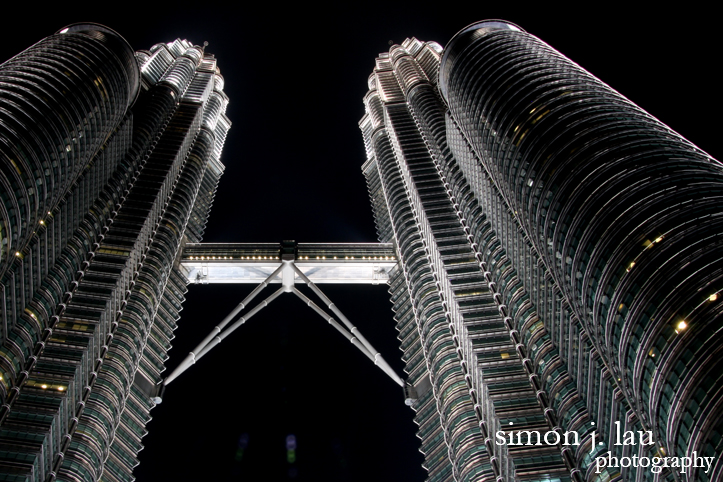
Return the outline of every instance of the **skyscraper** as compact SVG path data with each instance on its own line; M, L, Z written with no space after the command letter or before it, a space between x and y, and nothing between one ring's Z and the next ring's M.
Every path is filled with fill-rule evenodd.
M214 56L185 40L155 45L148 51L136 51L116 32L97 24L77 24L58 31L0 66L0 237L0 287L2 291L2 345L0 349L0 473L5 480L99 480L131 480L144 428L157 391L186 284L177 262L183 243L200 241L216 185L223 170L219 158L230 123L223 113L228 102Z
M487 21L463 29L445 47L411 38L378 57L364 101L367 112L360 122L368 157L364 165L380 241L396 243L401 267L390 275L391 292L429 480L719 480L723 472L723 417L721 365L719 208L722 165L534 36L507 22ZM609 452L611 457L713 456L713 467L656 472L638 465L596 468L595 458ZM578 440L580 444L538 443L532 434L556 430ZM638 438L627 444L618 443L619 432L652 433L652 443Z
M229 121L215 112L225 105L220 77L213 75L214 60L201 49L180 41L135 54L144 67L136 68L132 50L115 33L98 26L76 26L52 37L0 68L2 109L3 245L3 403L0 433L4 478L83 480L112 480L129 478L186 282L175 267L179 239L188 218L183 240L199 240L220 167L217 156L204 157L202 150L220 146ZM471 80L458 80L444 91L449 105L440 102L437 73L441 47L410 40L381 60L368 100L371 118L363 122L371 154L367 169L382 237L404 249L404 266L393 275L392 289L413 386L407 392L416 410L431 480L483 480L491 475L528 480L594 478L588 454L592 440L588 421L607 423L598 439L611 440L612 420L623 420L625 430L638 427L636 407L627 407L621 389L639 370L616 381L612 371L619 363L596 330L603 317L579 319L575 295L553 267L558 253L545 253L547 239L529 237L532 202L517 220L515 184L495 180L497 162L545 162L529 158L532 135L556 114L530 105L532 118L514 142L503 139L493 153L485 150L503 129L497 124L521 119L512 94L527 95L526 86L535 86L535 65L555 79L553 86L537 86L533 93L549 94L547 106L579 94L574 80L585 79L601 97L587 104L607 113L614 94L526 35L504 38L510 26L489 24L468 30L450 45L448 80L473 63L463 46L494 38L505 55L490 55L475 71L490 79L494 61L510 60L514 72L514 55L530 55L517 65L532 76L518 83L500 81L500 95L478 97L503 110L485 115L495 123L486 141L478 139L477 117L462 95L482 89ZM700 329L688 318L676 321L667 335L708 353L688 364L696 371L682 382L670 375L694 353L657 350L644 357L655 330L641 327L641 360L652 361L651 392L659 394L649 407L688 404L693 413L677 418L694 439L720 440L716 420L720 381L704 378L707 367L694 364L715 362L714 345L701 338ZM580 432L584 447L567 449L497 445L493 433L512 424L515 430L546 430L557 425ZM616 111L615 121L647 119L647 137L652 129L680 144L680 139L633 108L634 113ZM676 249L666 232L641 240L648 256L657 248ZM622 346L639 330L634 318L624 319ZM635 269L645 265L636 257L626 266L624 275L641 276ZM536 173L526 185L547 188L551 183ZM718 293L705 294L703 308L714 308ZM576 219L578 227L593 224L585 212ZM585 267L580 272L586 284L597 275ZM641 470L625 477L650 478L650 472ZM557 127L574 115L557 116ZM201 108L205 116L200 129L196 122ZM570 87L554 96L554 86ZM662 327L657 313L649 317ZM611 470L602 479L618 477Z

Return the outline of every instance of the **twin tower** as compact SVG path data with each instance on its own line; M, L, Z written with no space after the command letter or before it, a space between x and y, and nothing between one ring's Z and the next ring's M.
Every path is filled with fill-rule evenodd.
M443 49L438 43L409 39L377 57L360 123L367 155L364 166L381 246L244 247L187 244L200 242L215 188L224 167L218 160L230 123L223 113L228 102L214 56L182 39L136 52L113 30L94 24L72 25L0 65L0 291L2 318L0 356L0 472L7 480L130 481L147 419L163 381L164 363L188 281L226 265L227 271L260 264L292 293L295 276L309 282L303 265L317 260L336 277L354 267L389 285L406 368L405 391L414 411L429 481L723 481L723 244L723 166L543 42L510 23L487 20L460 31ZM686 458L710 457L710 466L672 464ZM656 470L640 461L658 459L669 465ZM653 434L631 438L620 444L621 434ZM385 368L370 347L369 357ZM349 338L366 341L351 329Z

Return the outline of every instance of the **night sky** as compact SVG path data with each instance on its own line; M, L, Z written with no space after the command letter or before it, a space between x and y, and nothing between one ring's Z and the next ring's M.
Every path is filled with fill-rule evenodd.
M204 240L210 242L278 242L284 238L305 242L374 242L376 235L361 166L366 157L357 123L364 113L362 101L377 54L410 36L445 44L460 28L486 18L505 18L546 41L713 156L720 159L720 47L718 15L684 5L671 10L629 11L631 3L590 5L587 10L547 6L528 9L515 2L514 8L489 5L455 8L447 1L432 9L416 2L405 3L411 10L376 2L357 8L316 9L305 3L290 9L274 2L260 2L268 7L194 2L192 9L170 1L162 8L140 3L96 3L85 9L79 1L40 11L36 3L24 2L25 6L0 7L4 21L1 61L70 23L92 21L108 25L125 37L136 50L181 37L198 44L209 41L208 51L217 56L230 101L227 114L233 123L222 158L225 167ZM401 389L295 297L285 295L275 301L167 388L163 403L154 410L136 473L139 481L332 481L419 482L425 478L410 408L404 406ZM400 374L402 367L386 286L320 286ZM249 285L191 286L167 366L172 370L214 325L253 288ZM295 462L288 462L286 436L296 436Z

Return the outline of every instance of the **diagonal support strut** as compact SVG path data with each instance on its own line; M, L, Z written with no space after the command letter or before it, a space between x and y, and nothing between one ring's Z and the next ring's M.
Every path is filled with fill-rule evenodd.
M376 365L380 367L394 382L403 387L405 383L394 371L383 358L361 334L358 330L331 301L295 264L293 260L284 260L280 266L259 285L223 319L163 382L164 386L171 382L212 349L239 327L284 292L292 292L322 317L326 320ZM225 330L226 325L232 320L280 273L282 277L282 287L256 306ZM294 271L341 321L346 329L311 300L295 288Z
M187 356L183 361L164 381L164 385L167 385L176 378L208 351L208 350L201 352L223 329L239 312L243 309L282 271L283 265L281 265L273 272L234 308L194 349ZM244 321L254 314L249 313ZM272 300L266 299L266 304ZM220 340L213 345L214 346L220 342Z
M359 331L336 306L296 265L292 264L293 268L299 276L309 287L345 325L353 336L358 339L370 354L372 354L374 363L377 365L399 385L404 387L404 382L394 371L383 358L381 354L367 341Z

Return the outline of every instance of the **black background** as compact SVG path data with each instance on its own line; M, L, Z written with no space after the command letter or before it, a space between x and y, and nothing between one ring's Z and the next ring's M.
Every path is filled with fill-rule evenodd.
M549 3L463 6L454 2L390 4L371 2L364 6L323 8L297 3L292 9L271 1L258 4L201 2L189 3L66 3L48 8L29 2L0 8L3 21L0 59L5 59L70 23L96 21L117 30L137 50L180 37L198 44L209 41L208 51L217 56L230 101L227 114L233 123L222 158L227 170L220 184L204 240L211 242L277 242L285 238L305 242L371 242L377 240L361 167L366 157L357 123L364 113L362 101L376 55L409 36L445 44L456 32L472 22L489 18L506 18L549 43L716 158L720 156L720 40L714 14L687 3L670 10L636 7L631 3L587 3L572 7ZM411 410L403 405L401 389L298 300L288 295L278 299L167 388L163 403L153 411L136 475L139 481L422 481L424 477ZM401 375L402 364L385 286L327 286L322 288ZM191 286L167 366L173 369L210 329L250 291L252 286ZM296 462L288 463L285 440L290 433L297 437ZM237 448L244 433L248 441L242 453Z

